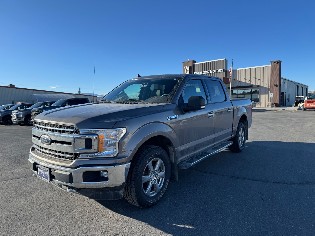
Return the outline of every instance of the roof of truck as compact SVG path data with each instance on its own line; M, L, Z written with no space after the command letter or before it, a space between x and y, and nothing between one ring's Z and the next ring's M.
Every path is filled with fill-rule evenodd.
M170 78L192 78L190 77L199 78L207 78L220 79L216 77L206 76L207 75L190 74L163 74L161 75L154 75L142 76L134 78L133 78L134 80L141 79L153 79Z

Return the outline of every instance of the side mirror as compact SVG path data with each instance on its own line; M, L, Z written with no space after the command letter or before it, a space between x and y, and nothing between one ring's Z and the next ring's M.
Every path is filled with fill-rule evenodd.
M187 105L184 109L184 111L192 111L199 110L205 108L205 99L201 96L192 96L188 99L188 103Z

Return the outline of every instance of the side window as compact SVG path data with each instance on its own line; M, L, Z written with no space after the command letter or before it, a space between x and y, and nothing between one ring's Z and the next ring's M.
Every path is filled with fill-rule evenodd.
M202 96L207 102L206 94L205 96L205 91L203 86L201 80L191 80L187 82L183 91L180 99L182 99L184 104L186 104L188 103L188 99L192 96Z
M128 86L124 91L125 96L128 96L127 100L128 99L132 99L139 100L140 90L142 86L141 84L135 84Z
M206 82L207 87L210 95L211 103L215 103L222 102L226 101L226 98L225 93L220 82L215 80L207 79Z

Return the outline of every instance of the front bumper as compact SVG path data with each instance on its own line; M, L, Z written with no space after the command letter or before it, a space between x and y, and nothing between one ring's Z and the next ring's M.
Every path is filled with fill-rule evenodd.
M14 124L17 124L25 122L24 121L24 117L12 117L12 119L11 119Z
M50 182L57 185L57 186L65 188L70 191L72 190L75 191L85 189L112 189L123 188L130 168L130 163L128 163L117 165L100 165L82 166L74 168L70 168L57 165L45 162L36 157L35 153L29 153L29 162L34 173L34 174L38 176L38 167L43 167L49 170ZM101 171L103 174L102 176L100 175ZM104 173L107 173L107 175L104 176Z

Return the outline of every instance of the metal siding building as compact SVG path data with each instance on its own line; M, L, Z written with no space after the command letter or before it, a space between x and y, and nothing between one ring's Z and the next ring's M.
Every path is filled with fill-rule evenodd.
M256 107L271 107L270 96L270 86L271 66L267 65L261 66L244 68L240 68L236 70L236 78L232 80L233 97L242 98L243 96L239 95L244 92L241 92L251 87L259 90L259 94L258 99L254 100ZM253 94L253 89L250 93ZM244 98L247 96L244 94Z
M252 100L255 106L260 107L283 106L292 106L295 100L295 96L303 95L307 95L308 86L297 82L291 81L281 77L281 60L275 60L269 65L258 66L235 69L233 69L231 84L232 86L232 98L247 98ZM191 60L183 62L183 73L188 74L204 74L221 78L229 90L230 84L230 74L227 68L227 59L219 59L215 60L202 62L198 62Z
M281 92L284 106L293 106L295 99L296 96L308 96L309 91L308 90L308 86L294 81L289 80L285 78L282 78L281 83Z
M3 104L8 104L12 103L14 104L17 102L23 102L34 103L38 101L38 100L34 94L49 94L58 95L58 99L57 100L62 98L77 97L87 97L91 101L93 100L93 96L81 94L76 94L66 93L51 91L40 90L23 88L19 88L12 86L0 86L0 105Z

